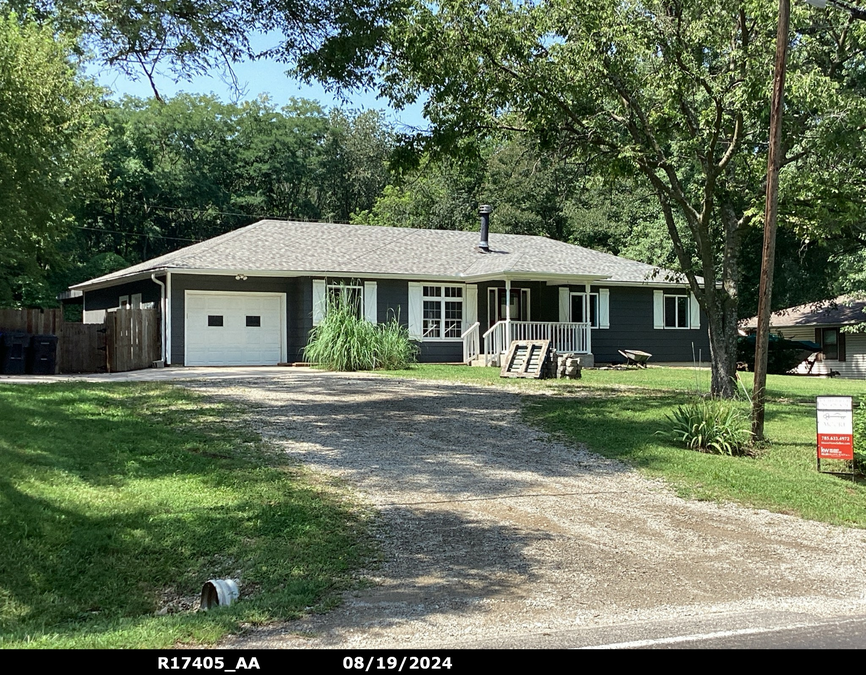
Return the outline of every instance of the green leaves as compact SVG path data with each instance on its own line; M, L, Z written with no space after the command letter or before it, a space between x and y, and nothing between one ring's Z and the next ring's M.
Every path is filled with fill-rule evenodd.
M734 456L748 454L752 437L748 415L733 402L711 399L699 399L694 402L679 406L669 415L664 415L669 423L669 430L657 432L688 448L714 454Z
M100 105L101 91L81 75L72 59L73 41L31 21L0 12L0 306L38 305L54 301L45 281L48 271L63 266L64 262L56 249L66 235L72 197L80 190L87 179L97 174L102 135L94 122L94 114Z
M309 341L304 350L305 359L333 371L349 371L383 369L394 370L406 368L416 360L418 348L410 341L407 328L401 324L396 316L384 324L374 324L361 318L360 295L349 294L343 286L340 292L328 298L326 314L319 325L311 331Z

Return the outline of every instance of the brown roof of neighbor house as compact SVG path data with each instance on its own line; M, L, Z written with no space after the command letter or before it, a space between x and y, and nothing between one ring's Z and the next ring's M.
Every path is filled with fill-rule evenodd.
M669 270L539 236L491 233L490 238L491 253L477 252L478 232L382 227L329 223L262 220L247 226L130 267L74 286L80 288L109 283L129 277L163 271L225 271L288 273L452 278L464 281L508 275L514 277L535 275L590 277L623 283L683 284L685 280Z
M771 313L771 327L825 326L850 325L866 321L866 297L840 296L835 299L805 304ZM752 317L741 324L742 329L757 328L757 317Z

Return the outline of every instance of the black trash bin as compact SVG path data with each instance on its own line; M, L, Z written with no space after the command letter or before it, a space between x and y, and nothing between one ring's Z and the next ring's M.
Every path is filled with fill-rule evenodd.
M54 374L56 369L57 336L53 335L34 335L31 340L29 352L27 360L27 372L33 374Z
M31 336L29 334L20 332L4 332L0 338L0 373L7 374L24 374L26 371L26 359Z

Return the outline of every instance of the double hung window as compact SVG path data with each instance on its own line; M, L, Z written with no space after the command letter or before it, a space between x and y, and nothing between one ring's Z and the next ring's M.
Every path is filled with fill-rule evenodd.
M683 295L666 295L664 298L664 328L689 328L690 300L689 296Z

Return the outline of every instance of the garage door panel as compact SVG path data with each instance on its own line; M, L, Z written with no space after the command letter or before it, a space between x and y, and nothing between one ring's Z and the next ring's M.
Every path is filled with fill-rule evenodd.
M187 315L186 364L191 365L273 365L281 361L284 336L284 323L282 298L279 294L209 293L187 292ZM208 326L208 316L222 316L222 326ZM247 317L258 317L249 321Z

